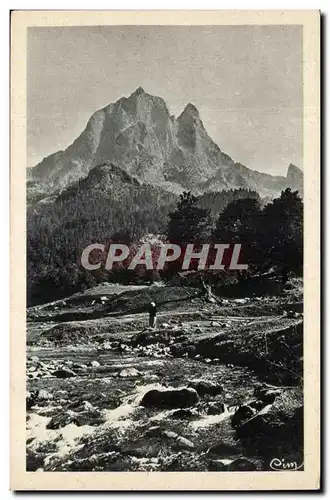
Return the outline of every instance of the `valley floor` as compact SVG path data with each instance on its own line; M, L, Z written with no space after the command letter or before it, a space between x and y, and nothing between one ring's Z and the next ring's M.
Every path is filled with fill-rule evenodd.
M27 471L217 471L272 470L271 463L274 457L303 464L303 391L302 386L303 364L303 332L301 282L295 281L278 296L220 300L216 303L208 303L194 289L162 286L136 287L123 287L105 284L67 299L28 309L27 366ZM151 299L160 304L156 329L149 329L146 308Z

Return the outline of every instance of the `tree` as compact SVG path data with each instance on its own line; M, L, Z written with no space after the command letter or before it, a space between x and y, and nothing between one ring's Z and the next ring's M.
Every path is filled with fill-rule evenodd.
M261 210L259 201L254 198L242 198L228 204L217 219L216 226L212 234L212 240L219 243L230 244L240 243L242 246L242 251L244 255L244 261L245 263L258 265L260 257L260 228Z
M169 221L167 231L168 240L173 243L181 243L186 244L195 242L200 243L207 242L210 234L210 210L201 208L198 205L198 198L191 194L191 192L184 192L180 196L180 200L175 211L170 213L169 214Z
M303 203L297 191L292 191L288 188L282 192L281 196L264 207L262 220L261 243L265 250L266 257L268 257L273 265L279 265L297 273L301 273L303 268Z

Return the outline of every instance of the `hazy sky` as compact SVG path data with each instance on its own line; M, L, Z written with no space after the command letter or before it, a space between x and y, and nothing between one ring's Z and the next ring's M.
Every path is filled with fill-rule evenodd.
M123 96L128 96L140 85L147 92L164 98L172 114L178 115L189 101L198 108L207 131L220 148L234 159L254 169L274 174L285 174L290 161L302 169L302 32L300 26L122 26L93 27L28 28L28 166L33 166L45 156L68 146L84 128L92 113Z

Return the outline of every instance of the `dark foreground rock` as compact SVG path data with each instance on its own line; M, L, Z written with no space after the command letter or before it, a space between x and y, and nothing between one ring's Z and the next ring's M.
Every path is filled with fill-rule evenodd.
M192 388L183 388L181 389L169 389L159 390L155 389L148 392L144 395L140 404L145 407L150 408L165 408L169 409L174 408L184 408L189 407L195 405L199 401L199 397L197 391Z

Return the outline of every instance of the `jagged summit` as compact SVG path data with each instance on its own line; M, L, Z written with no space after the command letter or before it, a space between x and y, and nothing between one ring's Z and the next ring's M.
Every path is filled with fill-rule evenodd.
M191 117L195 119L199 119L200 117L198 109L192 104L190 103L188 103L179 117L178 120Z
M176 192L191 190L198 193L243 187L253 189L265 196L278 195L286 186L301 190L302 184L302 172L293 165L289 166L287 177L275 176L259 173L237 163L221 150L208 134L195 105L188 103L178 118L170 114L165 101L160 97L149 94L140 86L128 97L124 97L95 112L89 120L85 129L65 151L58 151L47 157L29 172L29 178L33 181L45 183L51 189L64 187L87 175L95 167L104 165L92 175L105 174L104 170L113 174L106 177L110 183L114 173L121 175L117 168L140 182Z
M303 174L302 170L294 164L290 163L289 168L288 166L287 176L291 175L292 174Z
M298 190L301 194L303 191L303 173L301 169L294 165L291 162L288 168L287 175L288 186L292 188L293 189Z
M130 95L138 95L143 94L145 93L144 89L140 86Z

